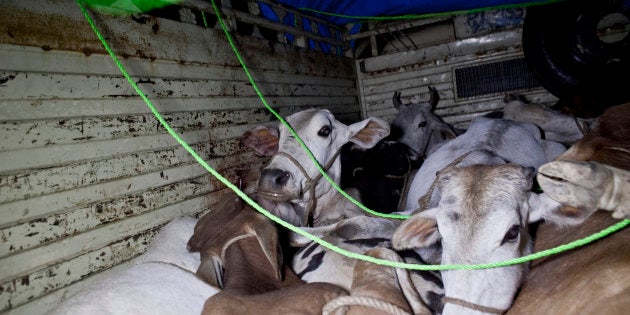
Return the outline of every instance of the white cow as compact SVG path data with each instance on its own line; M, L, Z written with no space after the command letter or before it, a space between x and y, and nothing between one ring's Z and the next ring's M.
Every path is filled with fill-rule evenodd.
M306 154L289 133L285 126L281 126L278 132L272 128L259 127L246 134L244 144L265 155L277 152L267 167L263 169L258 188L258 194L276 201L292 203L299 216L306 224L307 208L312 207L314 228L304 228L309 232L345 249L358 253L362 253L377 246L390 247L392 234L401 221L365 216L363 212L337 192L324 179L316 180L318 172ZM340 167L336 158L337 152L342 145L349 141L364 147L371 147L388 134L388 125L380 119L372 118L347 126L335 120L331 112L319 110L307 110L288 117L287 120L311 150L321 164L325 165L329 175L335 181L339 181ZM294 256L292 268L306 282L329 282L350 290L353 280L353 269L357 261L327 250L306 238L293 235L293 245L303 247ZM441 309L441 295L442 291L439 276L434 273L423 275L413 273L414 284L423 297L423 302L413 301L417 303L424 303L435 309ZM407 261L418 262L417 257L408 252ZM312 201L313 191L316 200Z
M472 121L467 131L463 134L445 144L428 157L416 174L410 186L406 203L401 211L408 214L419 208L419 201L425 194L430 193L425 199L428 203L423 205L425 209L436 205L439 198L435 190L431 192L431 187L438 172L451 164L462 166L477 164L496 164L509 162L528 167L537 168L558 153L558 147L554 145L547 145L551 142L541 139L540 131L535 125L508 120L480 117ZM545 151L551 147L554 153Z
M185 217L173 220L165 226L153 241L147 252L133 260L127 268L111 271L108 276L83 289L75 295L70 297L50 312L50 314L90 314L94 315L103 314L165 314L201 314L204 302L211 296L221 291L219 288L209 285L197 277L195 273L200 263L199 253L191 253L186 250L186 243L192 234L197 219Z
M281 125L278 132L270 131L265 139L273 139L277 145L277 150L270 162L263 170L258 185L258 194L264 198L278 202L290 202L302 218L302 225L307 225L310 217L314 226L325 225L342 219L365 214L362 210L344 197L321 175L316 166L286 127ZM378 118L369 118L348 126L336 120L331 112L325 110L310 109L293 114L286 119L335 183L340 184L341 164L338 158L340 149L344 144L351 142L364 148L370 148L389 134L389 124Z
M441 256L434 263L458 264L487 263L522 256L530 251L527 225L560 208L560 204L543 194L530 193L534 170L549 160L538 128L532 124L500 119L480 117L473 121L468 130L457 138L446 143L427 158L412 182L405 211L414 215L400 226L392 238L395 249L415 249L422 256L422 249L442 244ZM444 309L445 313L471 312L470 308L487 313L504 311L509 307L520 284L526 266L520 266L478 271L447 271L442 273L446 305Z
M532 123L541 128L544 132L545 139L563 143L572 143L580 139L590 130L594 123L595 119L585 119L567 115L540 104L527 102L523 98L512 95L507 95L504 99L505 105L503 109L503 118L518 121Z
M476 264L497 262L526 255L532 251L528 231L528 223L538 220L550 211L557 210L560 205L545 195L530 192L534 173L534 168L509 163L494 165L475 165L463 167L450 166L444 170L440 171L436 181L435 189L440 197L438 203L433 208L416 214L402 223L392 238L394 249L420 249L442 244L441 264ZM444 287L444 314L502 314L509 308L522 281L527 265L522 264L513 266L479 270L451 270L441 272Z

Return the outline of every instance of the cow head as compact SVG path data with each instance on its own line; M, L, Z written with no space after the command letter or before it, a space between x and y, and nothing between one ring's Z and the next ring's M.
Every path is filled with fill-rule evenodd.
M328 193L334 193L331 186L325 179L319 180L321 176L316 166L286 127L281 124L277 133L270 131L265 133L266 141L261 141L267 149L274 148L269 139L273 139L277 145L277 150L268 165L263 169L258 186L258 193L265 198L279 202L290 202L304 208L310 203ZM370 148L389 134L389 125L384 121L378 118L370 118L350 125L346 125L336 120L332 114L326 110L309 109L292 115L286 119L313 154L319 163L335 183L339 184L340 174L340 163L337 158L339 150L345 143L352 142L364 148Z
M429 87L431 94L431 100L427 103L418 103L402 104L399 91L395 92L393 98L394 107L400 111L392 123L392 139L407 145L414 151L419 159L435 150L441 143L447 140L454 139L457 135L449 125L444 122L437 116L433 112L439 100L439 95L434 88Z
M440 172L436 180L441 197L437 207L416 214L404 222L393 235L392 241L395 249L422 249L441 242L442 250L441 264L473 264L497 262L517 257L530 253L531 249L527 226L530 191L533 179L533 169L511 164L503 164L494 166L478 165L463 167L449 167ZM451 270L442 272L445 294L445 303L444 314L470 313L471 309L464 305L475 305L476 310L507 310L512 302L526 269L526 265L513 266L479 270Z
M554 161L542 165L537 176L538 181L545 194L564 205L557 211L544 214L545 220L560 224L571 225L580 224L599 209L613 211L613 217L618 219L630 217L630 172L604 164L593 162L567 161Z

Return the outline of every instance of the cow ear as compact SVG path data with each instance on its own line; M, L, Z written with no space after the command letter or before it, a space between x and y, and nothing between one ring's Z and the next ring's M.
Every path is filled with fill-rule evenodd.
M435 212L440 210L437 208L433 208L414 215L403 222L394 233L392 237L392 244L395 250L400 250L422 248L428 247L434 244L440 240L441 236L438 231L437 222L435 218Z
M279 134L278 129L276 128L265 126L258 126L253 129L247 131L241 136L240 140L241 144L251 149L255 152L260 155L266 156L270 156L278 152Z
M218 288L223 289L224 285L223 280L223 272L224 268L220 258L216 256L212 255L204 257L202 253L201 262L196 272L197 276L207 283Z
M388 135L390 131L390 127L388 123L379 118L374 117L370 117L362 121L348 126L350 133L349 141L365 149L373 148L377 143Z
M594 213L598 209L595 207L576 207L564 205L554 200L545 193L535 194L537 193L530 193L528 200L529 211L528 222L533 223L544 219L547 222L562 226L571 225L577 225L583 222Z
M457 138L457 134L452 130L448 128L441 128L440 132L443 138L451 140Z

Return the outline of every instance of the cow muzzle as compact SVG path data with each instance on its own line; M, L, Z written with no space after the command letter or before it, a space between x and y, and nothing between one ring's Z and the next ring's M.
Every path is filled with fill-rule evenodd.
M298 196L294 193L289 192L287 188L287 184L291 178L292 175L287 171L275 168L271 168L269 169L264 169L261 174L258 185L258 192L260 196L268 200L279 202L286 202L298 198Z

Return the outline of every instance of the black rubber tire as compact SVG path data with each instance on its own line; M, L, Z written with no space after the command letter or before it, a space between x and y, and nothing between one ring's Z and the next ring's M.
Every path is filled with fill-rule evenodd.
M630 101L630 40L630 35L615 43L604 43L597 37L597 25L601 18L611 13L617 12L629 17L628 7L624 9L621 1L617 3L605 1L567 1L548 5L528 8L523 28L523 50L528 66L542 86L560 99L572 99L579 98L591 100L594 111L601 112L607 107Z

